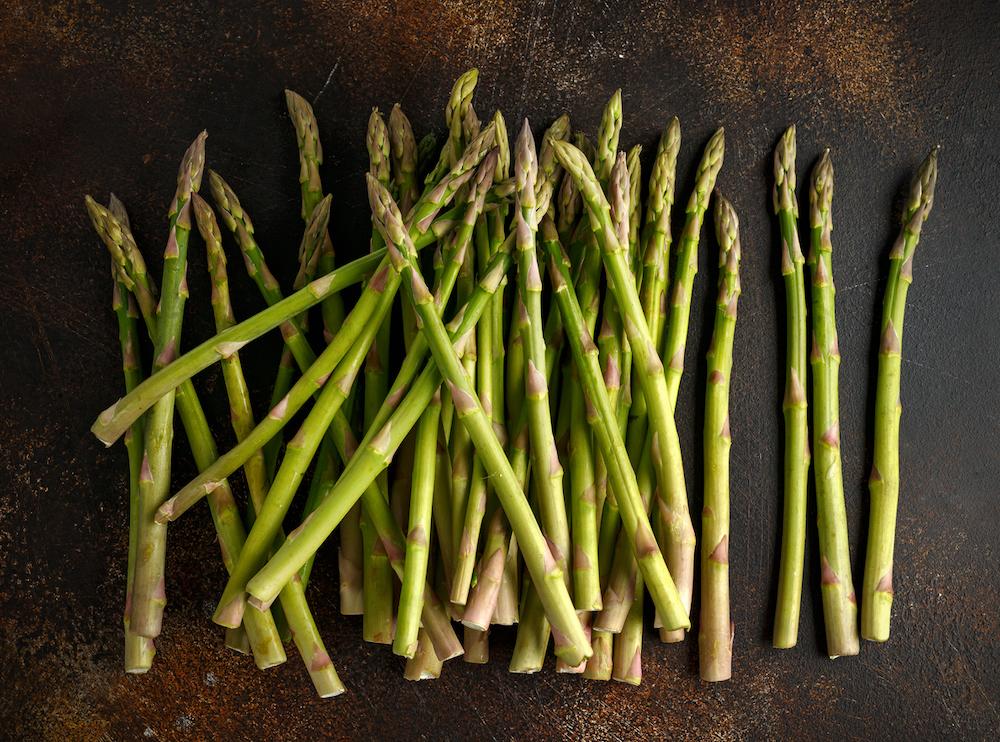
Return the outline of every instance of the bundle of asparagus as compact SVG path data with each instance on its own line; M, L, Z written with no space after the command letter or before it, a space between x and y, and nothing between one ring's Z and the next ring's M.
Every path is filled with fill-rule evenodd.
M340 611L363 617L364 640L392 645L410 680L438 677L447 659L488 662L491 626L518 624L510 671L539 672L552 642L558 671L639 684L646 594L663 641L682 641L690 625L696 545L674 408L683 371L701 228L724 156L721 128L704 148L674 261L670 225L681 128L676 118L666 123L642 202L641 148L619 152L623 103L617 91L605 108L595 146L562 115L546 130L538 147L526 120L512 143L500 112L484 124L471 104L479 73L472 69L457 80L445 111L447 136L435 160L432 140L417 141L402 108L370 114L366 139L372 228L369 255L337 267L320 167L323 159L316 118L304 98L285 91L300 153L302 236L298 273L287 297L269 269L247 210L221 174L207 171L212 206L198 194L205 169L205 134L184 155L171 208L161 292L148 274L121 201L85 201L93 224L111 255L127 394L99 416L92 430L106 445L126 436L131 486L125 658L127 672L146 672L152 663L168 591L164 566L167 525L206 498L229 576L212 619L227 629L226 645L251 654L262 669L285 661L284 642L291 636L320 696L344 692L305 596L316 553L336 529L339 539ZM732 650L728 579L729 391L741 254L736 212L716 195L715 225L720 249L719 296L709 363L705 436L705 507L702 517L701 675L710 682L730 677ZM794 131L783 140L775 199L782 227L789 298L788 444L800 452L790 460L781 597L781 646L794 645L801 574L806 458L803 258L795 234ZM850 644L853 616L837 459L835 374L829 384L815 384L825 457L821 514L825 595L840 620L834 634ZM814 375L836 359L829 254L829 164L819 167L812 189L815 335ZM180 356L192 214L207 251L217 335ZM905 223L884 334L895 338L879 394L898 392L898 341L910 261L934 184L930 173ZM267 412L256 421L240 362L245 345L276 328L285 342ZM191 379L212 364L221 363L237 445L220 455ZM238 323L230 303L222 222L268 308ZM175 405L200 473L170 495ZM141 314L155 350L151 374L143 380L137 332ZM251 501L242 518L227 480L242 470ZM892 475L890 439L877 449L876 472ZM309 310L319 305L325 344L316 346ZM893 520L895 492L879 501L880 522ZM878 560L891 559L891 534L880 528ZM362 291L348 312L339 292L358 283ZM881 565L872 590L884 597L888 567ZM390 321L401 286L402 326ZM302 490L301 515L288 514ZM306 412L290 437L284 428Z

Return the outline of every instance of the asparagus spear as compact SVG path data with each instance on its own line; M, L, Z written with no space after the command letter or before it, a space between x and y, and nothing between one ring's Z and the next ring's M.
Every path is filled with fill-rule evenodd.
M785 286L786 308L786 375L783 408L785 423L784 452L784 505L779 576L773 643L776 648L789 648L796 645L801 601L805 540L807 484L810 457L807 424L808 411L805 391L807 362L807 324L803 257L797 232L798 206L795 194L795 126L790 126L775 149L773 201L781 235L781 269Z
M541 224L544 245L548 254L555 298L567 330L566 334L585 394L588 422L594 432L599 450L609 464L609 476L621 510L622 520L653 601L671 628L687 628L690 623L662 556L653 538L651 528L640 500L634 473L629 464L620 430L601 376L596 350L590 333L586 331L583 316L572 287L568 260L563 251L551 219L545 217Z
M859 652L856 599L851 574L847 519L842 478L840 448L838 383L840 357L837 338L832 267L832 221L833 169L828 149L813 171L810 187L811 248L809 262L812 272L812 324L813 342L811 356L813 379L813 443L821 566L821 585L828 653L831 657L855 655Z
M861 636L872 641L887 641L889 637L892 599L892 562L899 489L899 451L901 348L907 291L912 281L913 256L919 241L921 229L932 208L937 174L937 147L925 159L911 185L902 217L901 232L890 254L890 269L884 297L876 399L876 418L873 469L869 480L871 500L868 538L862 592Z
M388 125L393 182L400 201L400 206L404 213L408 213L419 197L419 187L417 183L417 146L410 121L397 103L391 110ZM402 307L402 320L404 343L407 350L417 333L414 314L404 301Z
M318 694L323 698L342 694L345 689L329 657L306 600L301 580L292 579L283 589L280 596L281 606L297 648L305 664ZM192 194L192 200L197 226L206 246L209 272L212 284L211 302L217 331L222 331L236 323L230 301L225 257L218 224L210 206L198 194ZM229 400L231 422L238 440L243 438L254 428L253 415L248 390L238 352L222 361L223 376ZM267 493L268 481L263 452L259 451L246 462L244 469L253 510L259 513Z
M630 271L624 259L622 246L611 223L610 207L581 151L561 141L554 145L564 168L576 181L590 215L592 228L600 246L604 263L615 298L622 315L645 397L655 444L659 452L658 478L663 505L674 517L674 533L692 534L677 433L667 394L662 365L649 333ZM665 623L673 624L670 628L687 628L690 622L679 615L680 597L654 543L651 553L647 553L646 532L641 529L648 523L614 414L601 423L608 426L614 421L613 430L604 433L612 443L601 454L619 457L609 474L624 481L615 491L624 525L640 534L636 547L645 582ZM685 549L673 559L682 564L694 556L687 547L690 536L677 540ZM676 570L679 575L685 575L684 568Z
M731 678L733 626L730 616L729 585L729 462L731 443L729 416L729 395L733 357L733 341L737 317L737 306L740 293L739 265L741 252L737 216L730 203L716 192L715 227L720 248L718 293L712 339L708 355L708 378L706 390L704 436L703 440L705 469L704 500L702 518L701 572L702 580L699 637L700 678L707 681L721 681Z
M624 624L621 632L614 636L613 647L613 663L611 677L617 681L638 686L641 682L641 657L643 622L643 586L641 573L634 575L635 583L632 591L635 598L630 604Z
M641 251L642 263L640 289L640 299L655 347L661 347L666 319L666 289L669 276L669 258L671 243L670 214L674 196L676 162L680 141L679 121L674 117L667 125L660 139L650 178L646 220L643 230ZM636 469L637 481L642 499L647 508L651 507L656 481L645 401L634 368L631 386L632 402L628 427L625 439L631 462ZM630 576L635 567L628 549L616 549L616 554L622 553L625 564L611 566L612 572L617 567ZM662 533L661 521L657 516L653 530L659 533L658 541L665 543ZM657 614L656 626L661 625ZM620 573L614 579L621 579Z
M432 642L427 632L421 628L418 637L418 646L413 656L408 659L405 666L404 677L407 680L415 681L436 679L440 677L443 663L436 653Z
M126 432L125 441L129 464L129 542L126 584L126 594L123 619L125 637L124 652L125 671L129 673L143 673L149 670L156 652L153 640L133 632L130 627L131 619L132 590L137 548L137 533L140 513L139 480L143 456L143 426L141 418ZM130 391L141 381L142 375L138 331L138 311L135 301L114 262L112 262L113 291L112 306L117 318L126 392ZM127 227L127 216L120 201L112 194L109 210Z
M114 257L120 281L132 290L151 339L157 336L158 322L154 297L157 293L153 281L149 278L141 255L128 227L88 197L86 202L94 227ZM193 387L189 381L177 387L176 403L197 467L204 468L217 457L217 451L203 411ZM209 505L220 543L224 565L231 570L236 555L242 547L245 535L229 485L222 479L209 499ZM269 613L253 617L244 624L257 666L262 669L284 662L286 658L272 617Z
M471 105L471 101L478 79L478 70L473 68L460 75L454 84L445 112L445 119L449 131L447 140L441 149L438 162L432 171L425 177L425 189L429 189L437 184L459 158L463 149L462 145L463 125Z
M154 638L159 635L166 601L164 571L166 547L166 530L152 519L156 509L165 498L169 487L175 393L168 393L156 402L145 423L144 436L144 453L140 477L140 511L137 532L137 559L134 576L131 629L140 635ZM156 311L157 332L151 334L154 341L154 371L168 365L177 355L187 289L186 278L186 253L190 227L190 196L200 188L204 163L204 144L207 134L203 131L183 156L177 179L177 189L169 211L169 236L164 254L163 293Z
M669 314L662 356L667 361L666 386L670 406L675 408L684 364L694 278L697 272L697 252L701 228L710 196L723 163L724 151L724 130L719 128L709 140L697 170L695 185L687 204L684 227L681 236L676 263L676 275L671 293ZM667 557L671 572L676 576L685 604L689 609L693 585L693 555L696 538L685 522L679 528L667 509L659 513L660 530L668 543L668 552L679 551L677 558ZM683 641L683 634L676 632L661 632L661 639L670 642ZM692 559L685 558L690 552Z

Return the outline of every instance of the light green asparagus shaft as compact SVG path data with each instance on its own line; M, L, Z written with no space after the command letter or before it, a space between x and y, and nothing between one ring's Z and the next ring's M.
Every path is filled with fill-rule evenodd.
M828 149L813 171L810 187L811 250L809 260L812 271L812 333L813 445L821 571L821 587L828 654L832 657L857 654L859 650L856 598L851 573L847 517L841 467L838 385L840 357L837 337L832 266L832 223L833 169Z
M166 601L165 582L166 529L155 522L153 515L169 491L175 395L169 392L156 402L145 423L144 434L144 453L140 478L140 509L137 533L137 557L134 576L131 629L140 635L154 638L159 635ZM156 310L156 332L151 335L154 342L154 370L164 367L176 358L179 349L184 306L187 295L186 270L186 254L191 225L190 195L199 189L203 173L205 132L201 133L183 156L177 179L177 189L169 211L169 235L165 250L161 298Z
M124 654L125 670L129 673L145 673L151 666L156 650L153 640L135 633L130 628L133 578L135 567L137 545L136 540L140 507L139 492L139 480L143 456L143 424L139 419L126 434L125 441L129 464L129 542L126 584L126 593L123 621L125 637ZM112 262L113 291L112 307L117 317L122 358L122 366L126 392L130 391L142 381L142 370L139 345L138 309L127 285L122 281L116 264ZM112 194L109 210L124 226L128 226L127 215L121 202Z
M363 545L363 639L369 642L387 644L393 642L394 630L393 601L394 583L393 573L384 549L363 507L360 522ZM366 430L385 398L388 382L386 367L388 363L391 337L391 311L381 322L365 361L363 405L363 420ZM388 188L391 181L388 128L377 107L370 115L366 135L370 174ZM379 232L372 228L371 249L376 250L383 245ZM384 471L377 481L382 492L387 493L389 482Z
M296 645L316 690L320 697L331 697L343 693L345 689L329 657L305 597L302 581L294 578L282 589L280 603ZM211 300L216 328L220 332L236 323L230 301L226 263L219 228L210 206L195 193L192 198L197 225L206 246L208 267L212 286ZM248 390L238 352L222 361L223 376L229 400L231 421L237 439L243 439L254 427L253 414ZM268 488L268 481L263 453L259 451L243 465L253 510L258 513L263 506Z
M773 202L781 236L781 270L785 287L786 341L786 370L783 406L784 420L784 500L777 602L775 615L773 643L776 648L789 648L795 646L798 632L804 565L808 472L810 460L806 387L808 334L803 254L801 250L797 228L798 206L795 191L795 127L791 126L785 133L775 150Z
M862 590L861 636L872 641L887 641L889 637L893 588L892 576L894 540L899 491L899 430L901 414L900 391L903 326L907 292L912 280L913 257L920 237L921 229L932 208L937 174L937 147L924 160L911 186L902 217L901 232L890 254L890 270L884 296L876 398L874 457L869 483L871 500L868 539Z
M440 422L441 397L438 391L421 418L417 429L410 501L409 520L406 542L406 557L399 602L398 617L394 642L394 652L400 656L412 657L417 649L424 585L427 580L438 433Z
M719 265L720 270L713 333L707 359L707 378L703 438L705 476L702 521L701 570L701 609L699 625L699 663L701 680L720 681L731 678L733 628L730 616L729 565L729 464L731 444L729 398L733 360L733 344L740 291L739 266L741 252L738 219L730 203L717 192L716 196L715 225L720 248Z

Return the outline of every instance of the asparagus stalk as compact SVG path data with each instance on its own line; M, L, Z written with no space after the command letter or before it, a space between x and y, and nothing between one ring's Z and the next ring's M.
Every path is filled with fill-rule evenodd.
M561 141L554 145L564 168L576 180L591 218L591 225L600 246L610 285L622 315L646 401L655 445L659 452L658 470L659 492L665 508L673 515L674 535L688 534L674 540L685 548L675 550L674 561L682 565L693 556L693 540L677 432L667 394L662 365L649 333L630 271L624 259L623 249L612 225L609 205L581 151ZM614 412L606 418L600 414L599 438L607 436L601 450L606 460L612 455L616 457L615 466L609 466L609 474L620 482L615 491L623 522L636 548L645 583L665 623L672 629L687 628L689 621L680 615L683 604L658 548L644 528L648 523ZM590 368L583 360L583 347L581 343L574 351L580 353L576 366ZM685 568L678 568L677 574L685 575ZM572 341L574 333L569 331L568 336ZM609 424L614 430L604 430Z
M773 643L776 648L789 648L795 646L798 632L804 561L808 473L810 457L807 424L808 413L805 389L807 365L807 325L804 272L804 259L797 232L798 206L795 191L795 126L790 126L775 149L773 201L781 235L781 269L785 287L786 309L786 372L783 408L785 425L784 440L784 502L778 589L775 617Z
M724 130L720 128L710 138L698 167L694 188L687 204L684 226L681 236L676 263L676 274L671 292L669 315L662 357L667 360L666 385L670 407L675 407L684 365L694 279L697 272L697 254L702 222L724 158ZM693 552L695 544L694 534L686 525L675 522L669 510L662 510L659 514L660 529L668 544L668 553L676 550L680 553L677 558L667 557L672 572L676 577L686 605L689 610L693 584ZM661 639L670 642L683 641L683 634L676 632L661 632ZM690 561L684 556L689 552L692 556Z
M151 339L158 336L158 320L155 301L156 287L146 272L145 264L128 227L88 197L86 202L93 224L114 257L119 277L132 290ZM197 467L204 468L217 457L217 451L202 408L192 385L188 380L176 390L176 403ZM208 500L219 539L224 565L231 570L236 555L242 547L246 535L228 484L223 478ZM286 657L272 616L268 613L253 617L244 624L257 666L262 669L284 662Z
M680 126L675 116L667 125L660 139L650 178L646 218L642 235L641 255L642 259L640 290L640 299L651 336L657 348L661 347L666 319L666 292L669 275L669 259L671 243L670 215L674 197L676 162L680 141ZM634 369L631 386L632 402L626 440L630 459L637 472L637 482L644 504L649 508L653 502L656 482L645 400ZM660 543L667 543L662 533L661 519L657 516L653 524ZM633 570L629 551L616 549L616 553L623 553L628 573ZM659 627L660 623L658 613L654 624Z
M459 76L453 86L451 94L445 110L445 118L448 129L448 138L441 149L439 159L435 167L425 178L425 190L435 186L460 157L462 149L463 124L470 108L472 98L478 79L478 71L474 67Z
M131 619L132 587L135 568L137 545L137 533L140 513L139 480L143 456L143 426L141 418L126 432L125 441L129 465L129 542L127 566L126 593L123 620L125 638L124 651L125 670L129 673L145 673L151 667L156 651L153 640L133 632L130 627ZM140 356L138 330L138 309L128 287L123 281L114 262L112 262L113 291L112 306L117 318L126 392L130 391L142 380L142 369ZM127 227L127 216L121 203L112 194L109 210Z
M345 689L329 657L306 600L301 579L292 579L283 589L280 596L281 606L297 648L305 664L318 694L323 698L342 694ZM197 226L206 246L209 272L212 284L211 300L216 328L220 332L236 323L229 296L226 260L221 241L221 235L215 216L210 207L199 195L193 193L192 200ZM248 390L238 352L222 362L223 376L229 400L231 423L238 440L243 438L254 428L253 415ZM259 451L243 465L253 510L258 513L263 506L268 486L268 481L263 452Z
M622 437L603 382L591 334L586 331L583 316L572 287L568 263L551 219L542 220L543 243L548 254L555 298L559 308L587 402L587 416L600 452L609 464L609 476L621 509L622 521L653 600L670 628L687 628L690 623L662 556L653 538L651 528L640 499L634 473L629 464Z
M812 322L813 342L811 356L813 379L813 443L821 566L821 586L828 653L831 657L856 655L859 650L856 597L852 582L846 510L841 467L838 386L840 356L837 339L832 266L832 223L833 169L828 149L813 171L810 187L811 250L809 260L812 271Z
M455 404L456 416L469 431L481 459L518 537L527 566L556 637L556 654L571 664L577 664L590 654L590 646L575 612L556 560L534 518L523 492L514 480L514 474L468 377L461 366L458 355L450 345L446 330L433 306L433 299L420 274L412 241L402 225L402 219L389 193L370 177L369 185L373 211L379 228L386 240L389 254L408 279L404 283L422 325L421 331L427 338L435 364L447 381Z
M625 540L619 535L619 547L615 550L621 555L615 560L627 566L622 572L625 585L620 585L612 578L607 582L602 600L602 610L594 624L597 629L614 633L620 632L634 597L635 567ZM619 360L615 363L614 356L609 357L605 372L605 382L609 390L609 397L616 414L616 425L621 426L622 418L620 412L626 405L623 401L621 392L622 382L627 373L622 373L616 363L624 364L626 338L622 337L622 323L611 291L605 295L605 316L614 318L608 323L614 326L610 331L611 339L607 343L614 347ZM629 238L629 194L628 175L625 153L620 153L609 180L608 195L611 209L610 213L617 238L621 244L627 245ZM616 528L619 515L616 498L609 498L608 503L608 526ZM610 535L610 529L606 528L605 533ZM644 511L649 512L644 503Z
M547 384L548 374L542 316L542 283L536 255L535 235L537 231L535 189L538 167L534 143L529 124L525 121L516 145L515 178L517 185L517 201L514 225L518 255L518 289L524 311L525 377L525 402L528 415L529 447L531 469L542 529L557 566L569 587L571 576L567 563L571 548L562 481L563 472L553 435ZM522 620L519 631L533 631L532 627ZM548 629L540 626L539 632L544 634L547 643Z
M365 641L385 644L392 643L394 634L393 599L393 574L384 549L363 507L360 521L363 543L363 637ZM391 333L391 311L381 321L365 361L363 411L364 424L366 429L385 398L388 382L386 368L388 362ZM370 114L366 136L366 143L369 156L369 173L387 187L391 179L390 168L389 135L385 122L377 108ZM371 249L377 249L382 246L381 236L372 229ZM382 491L387 492L389 482L384 472L377 480Z
M169 488L175 394L170 392L156 402L145 422L144 437L144 453L140 477L140 511L136 539L137 558L134 574L132 611L130 628L140 635L155 639L160 633L163 611L166 604L165 579L166 529L155 522L153 516L160 503L166 498ZM184 305L187 295L186 272L186 254L191 225L190 216L190 196L200 188L204 163L204 144L207 134L203 131L183 156L177 179L177 189L169 211L169 235L164 255L163 293L156 310L156 332L151 334L154 341L154 371L166 366L176 357L179 347Z
M740 291L739 266L741 254L738 219L730 203L716 192L715 227L720 248L718 293L712 339L708 355L708 378L706 390L704 436L703 440L705 475L702 522L701 569L702 580L699 637L699 661L701 678L706 681L721 681L731 678L733 626L730 616L729 583L729 462L731 443L729 416L729 395L733 357L733 343Z
M861 636L869 640L883 642L889 639L892 598L892 563L899 490L899 430L901 413L900 394L902 339L907 290L912 282L913 256L919 241L921 229L932 208L936 181L938 148L934 148L923 162L911 185L902 217L901 232L890 254L890 269L884 297L876 397L876 417L873 467L869 482L871 500L868 539L862 590Z
M617 157L622 121L622 89L617 89L610 98L603 111L599 127L593 160L593 171L603 187L608 183Z
M439 679L443 664L439 656L435 653L435 649L427 631L421 629L418 635L418 644L415 653L406 662L404 673L404 679L412 681Z

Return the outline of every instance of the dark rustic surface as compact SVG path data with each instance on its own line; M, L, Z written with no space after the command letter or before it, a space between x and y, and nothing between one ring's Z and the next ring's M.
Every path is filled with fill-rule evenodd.
M895 2L677 3L460 2L426 6L372 0L366 3L261 4L256 8L107 3L7 3L0 12L0 162L2 245L0 349L0 737L37 739L206 739L334 737L553 738L721 737L986 738L1000 726L997 452L997 204L998 56L996 3ZM442 129L442 110L452 79L470 65L482 70L476 105L482 116L501 106L512 127L526 113L539 128L565 109L589 133L614 87L624 87L624 144L652 145L668 115L680 115L684 133L678 191L686 199L697 154L713 128L725 124L728 150L719 182L741 212L745 258L733 395L732 585L736 628L734 681L710 687L697 681L695 642L667 647L646 639L643 686L597 685L548 671L530 678L506 673L513 634L499 630L486 668L450 661L438 683L407 684L388 648L361 644L359 621L338 616L331 549L317 563L311 600L349 694L317 701L297 658L265 674L224 648L208 616L224 580L206 511L196 511L170 528L168 611L153 672L134 678L121 673L120 613L126 545L126 457L121 446L106 450L87 432L92 418L119 394L121 382L106 257L88 226L81 197L114 189L130 206L137 235L157 268L179 153L201 128L209 129L208 160L237 187L283 280L291 279L299 230L295 145L280 93L288 85L315 102L327 155L324 183L335 194L334 234L346 254L363 249L363 131L369 107L401 102L419 132ZM903 485L892 640L882 647L866 643L859 657L831 662L822 653L814 532L799 648L781 652L769 648L780 506L781 286L769 194L771 149L784 126L798 122L800 182L825 145L832 148L837 175L834 208L844 467L856 581L861 577L870 459L878 303L904 185L932 143L942 143L938 199L918 252L904 348ZM715 241L702 252L689 361L678 412L695 513L699 511L699 410ZM191 343L211 333L203 254L194 243L186 340ZM269 337L244 352L253 388L263 404L279 344ZM196 379L224 431L220 380L214 369ZM251 285L236 277L237 312L244 316L260 307ZM193 473L183 442L177 446L177 482Z

